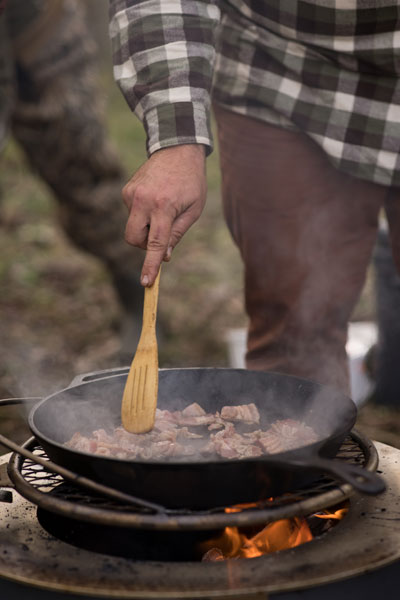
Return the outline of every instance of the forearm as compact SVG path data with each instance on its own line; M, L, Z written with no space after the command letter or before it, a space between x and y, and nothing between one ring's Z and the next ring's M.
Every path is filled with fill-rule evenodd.
M110 0L111 18L110 31L113 47L114 71L115 77L130 107L143 122L147 133L147 147L149 155L162 148L183 144L203 144L209 153L213 144L210 127L210 97L215 49L215 30L219 20L219 11L216 0L207 1L195 0Z

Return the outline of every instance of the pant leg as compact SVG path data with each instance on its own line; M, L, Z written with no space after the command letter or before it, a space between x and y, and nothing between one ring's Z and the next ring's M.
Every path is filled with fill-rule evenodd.
M399 369L400 353L400 275L396 272L388 234L386 227L382 227L379 232L374 253L374 261L375 271L378 336L378 343L374 351L374 374L376 385L373 399L375 403L400 408L400 373Z
M390 239L393 258L398 272L400 274L400 188L391 188L388 192L385 198L385 207L389 228Z
M127 213L121 198L121 190L127 178L106 131L100 88L97 79L96 55L93 41L85 23L85 18L80 3L49 0L41 0L41 18L32 21L26 29L21 24L14 36L17 71L18 95L12 114L12 130L15 138L22 147L31 166L53 191L58 202L62 226L75 245L100 259L110 271L118 297L126 310L140 318L143 304L143 289L140 283L140 273L143 256L142 252L129 246L123 239Z
M10 117L15 96L15 86L12 49L7 29L7 22L5 16L0 9L0 153L3 149L6 142Z
M380 231L375 256L377 307L378 341L376 356L376 387L373 401L379 404L400 407L400 374L398 366L400 362L400 189L393 188L389 190L385 198L385 207L389 228L389 233L385 230Z
M247 368L273 370L305 377L344 389L348 388L347 358L345 348L348 322L363 285L377 230L377 217L385 192L384 188L358 180L335 170L320 149L303 134L278 128L216 107L223 186L223 200L226 219L233 237L239 247L245 265L245 305L250 321L248 335Z

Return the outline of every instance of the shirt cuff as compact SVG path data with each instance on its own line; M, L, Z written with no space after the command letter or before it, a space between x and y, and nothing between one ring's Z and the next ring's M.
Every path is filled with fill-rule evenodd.
M202 103L182 102L159 105L146 112L143 120L147 136L147 151L149 155L160 149L173 146L185 144L203 144L206 148L206 153L207 157L212 151L213 147L213 141L210 124L210 111Z

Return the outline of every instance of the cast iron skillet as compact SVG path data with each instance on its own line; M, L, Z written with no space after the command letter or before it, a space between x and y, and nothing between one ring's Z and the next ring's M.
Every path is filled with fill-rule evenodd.
M261 414L261 428L265 429L277 419L291 418L305 422L321 435L321 440L308 446L278 454L239 460L223 459L199 462L167 462L133 461L95 455L70 449L63 445L77 430L86 435L99 428L109 429L120 425L120 407L127 371L120 374L96 378L60 391L43 400L32 409L29 420L31 430L53 461L78 473L167 507L201 509L253 501L277 495L309 483L323 473L329 473L351 484L362 493L379 494L385 487L382 479L374 473L366 472L355 466L332 460L344 439L355 423L357 410L353 402L347 397L332 389L307 380L281 374L237 369L200 369L172 369L160 370L158 407L172 410L181 409L193 402L198 402L207 412L213 412L228 404L232 405L255 402Z

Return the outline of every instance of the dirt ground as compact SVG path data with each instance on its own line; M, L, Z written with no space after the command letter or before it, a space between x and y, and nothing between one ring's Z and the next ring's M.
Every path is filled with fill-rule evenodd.
M397 409L372 404L368 403L361 409L356 426L361 431L365 433L371 439L382 442L395 447L400 448L400 411Z

